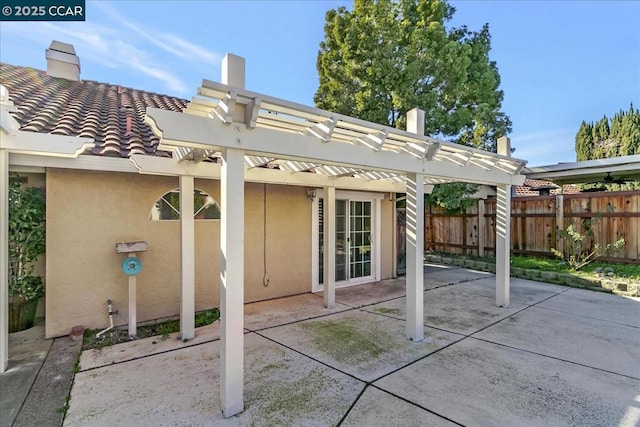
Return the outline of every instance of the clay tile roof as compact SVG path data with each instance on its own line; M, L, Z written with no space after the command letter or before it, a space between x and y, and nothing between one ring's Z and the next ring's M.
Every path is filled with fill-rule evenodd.
M132 154L144 154L165 157L170 157L169 153L156 150L159 140L144 122L144 118L147 106L180 112L187 106L187 101L179 98L136 90L116 85L85 80L76 82L48 76L46 72L30 68L5 64L0 64L0 83L9 89L9 97L19 111L12 114L21 126L21 130L93 138L96 145L85 153L106 156L127 157ZM127 128L127 117L131 117L129 130Z
M525 179L524 184L520 186L515 186L515 197L536 196L540 196L540 190L549 190L549 195L554 195L560 193L560 186L550 181L530 179ZM562 185L562 194L575 194L580 193L580 189L576 186L572 184Z

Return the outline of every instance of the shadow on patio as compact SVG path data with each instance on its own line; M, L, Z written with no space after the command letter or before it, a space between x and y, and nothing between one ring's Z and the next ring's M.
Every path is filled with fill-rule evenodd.
M460 268L425 267L425 341L414 343L405 338L404 281L400 279L341 289L336 292L336 307L330 310L323 308L321 295L306 294L245 305L245 412L226 420L222 416L218 401L219 373L219 323L198 329L196 338L184 344L175 338L150 338L83 353L65 422L66 426L103 425L389 425L636 425L640 420L640 409L633 403L640 391L640 333L640 301L632 299L512 278L512 304L507 310L495 306L495 276Z

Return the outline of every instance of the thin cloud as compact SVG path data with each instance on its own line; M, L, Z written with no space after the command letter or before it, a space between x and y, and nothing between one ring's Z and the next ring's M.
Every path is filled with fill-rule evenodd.
M111 18L115 25L123 26L137 34L148 42L168 53L188 61L213 65L217 65L220 61L221 56L189 41L175 34L146 29L139 23L131 21L121 14L108 2L96 2L92 4L98 8Z
M569 136L572 138L574 138L577 131L575 128L564 128L562 129L556 129L537 132L520 135L515 135L511 138L513 142L514 141L536 141L545 140L551 138L565 137Z
M556 129L520 135L514 135L511 139L512 145L516 150L513 157L528 160L528 166L543 165L569 161L570 162L575 161L575 152L574 148L575 140L575 129Z
M50 42L55 39L72 44L80 57L81 65L87 61L96 63L108 68L130 68L141 74L158 81L167 91L181 95L186 95L193 90L172 70L164 66L166 61L154 58L152 53L136 46L129 41L121 38L121 32L114 28L96 24L83 26L82 29L74 29L70 26L53 23L42 23L38 24L30 23L28 27L23 25L7 26L2 30L14 33L36 42L44 47L48 47Z

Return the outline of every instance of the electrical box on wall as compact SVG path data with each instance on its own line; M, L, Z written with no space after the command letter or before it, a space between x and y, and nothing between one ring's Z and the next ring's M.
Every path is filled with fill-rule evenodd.
M140 241L136 242L128 242L116 243L115 248L117 254L126 253L140 252L147 251L148 245L146 241Z

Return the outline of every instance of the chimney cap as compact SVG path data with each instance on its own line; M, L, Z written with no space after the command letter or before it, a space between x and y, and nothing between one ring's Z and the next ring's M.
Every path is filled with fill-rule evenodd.
M47 73L50 77L63 78L72 81L80 81L80 61L78 56L76 55L74 47L70 44L65 43L54 40L46 51Z
M75 49L74 49L73 45L55 40L53 40L50 45L49 49L73 55L76 55Z

